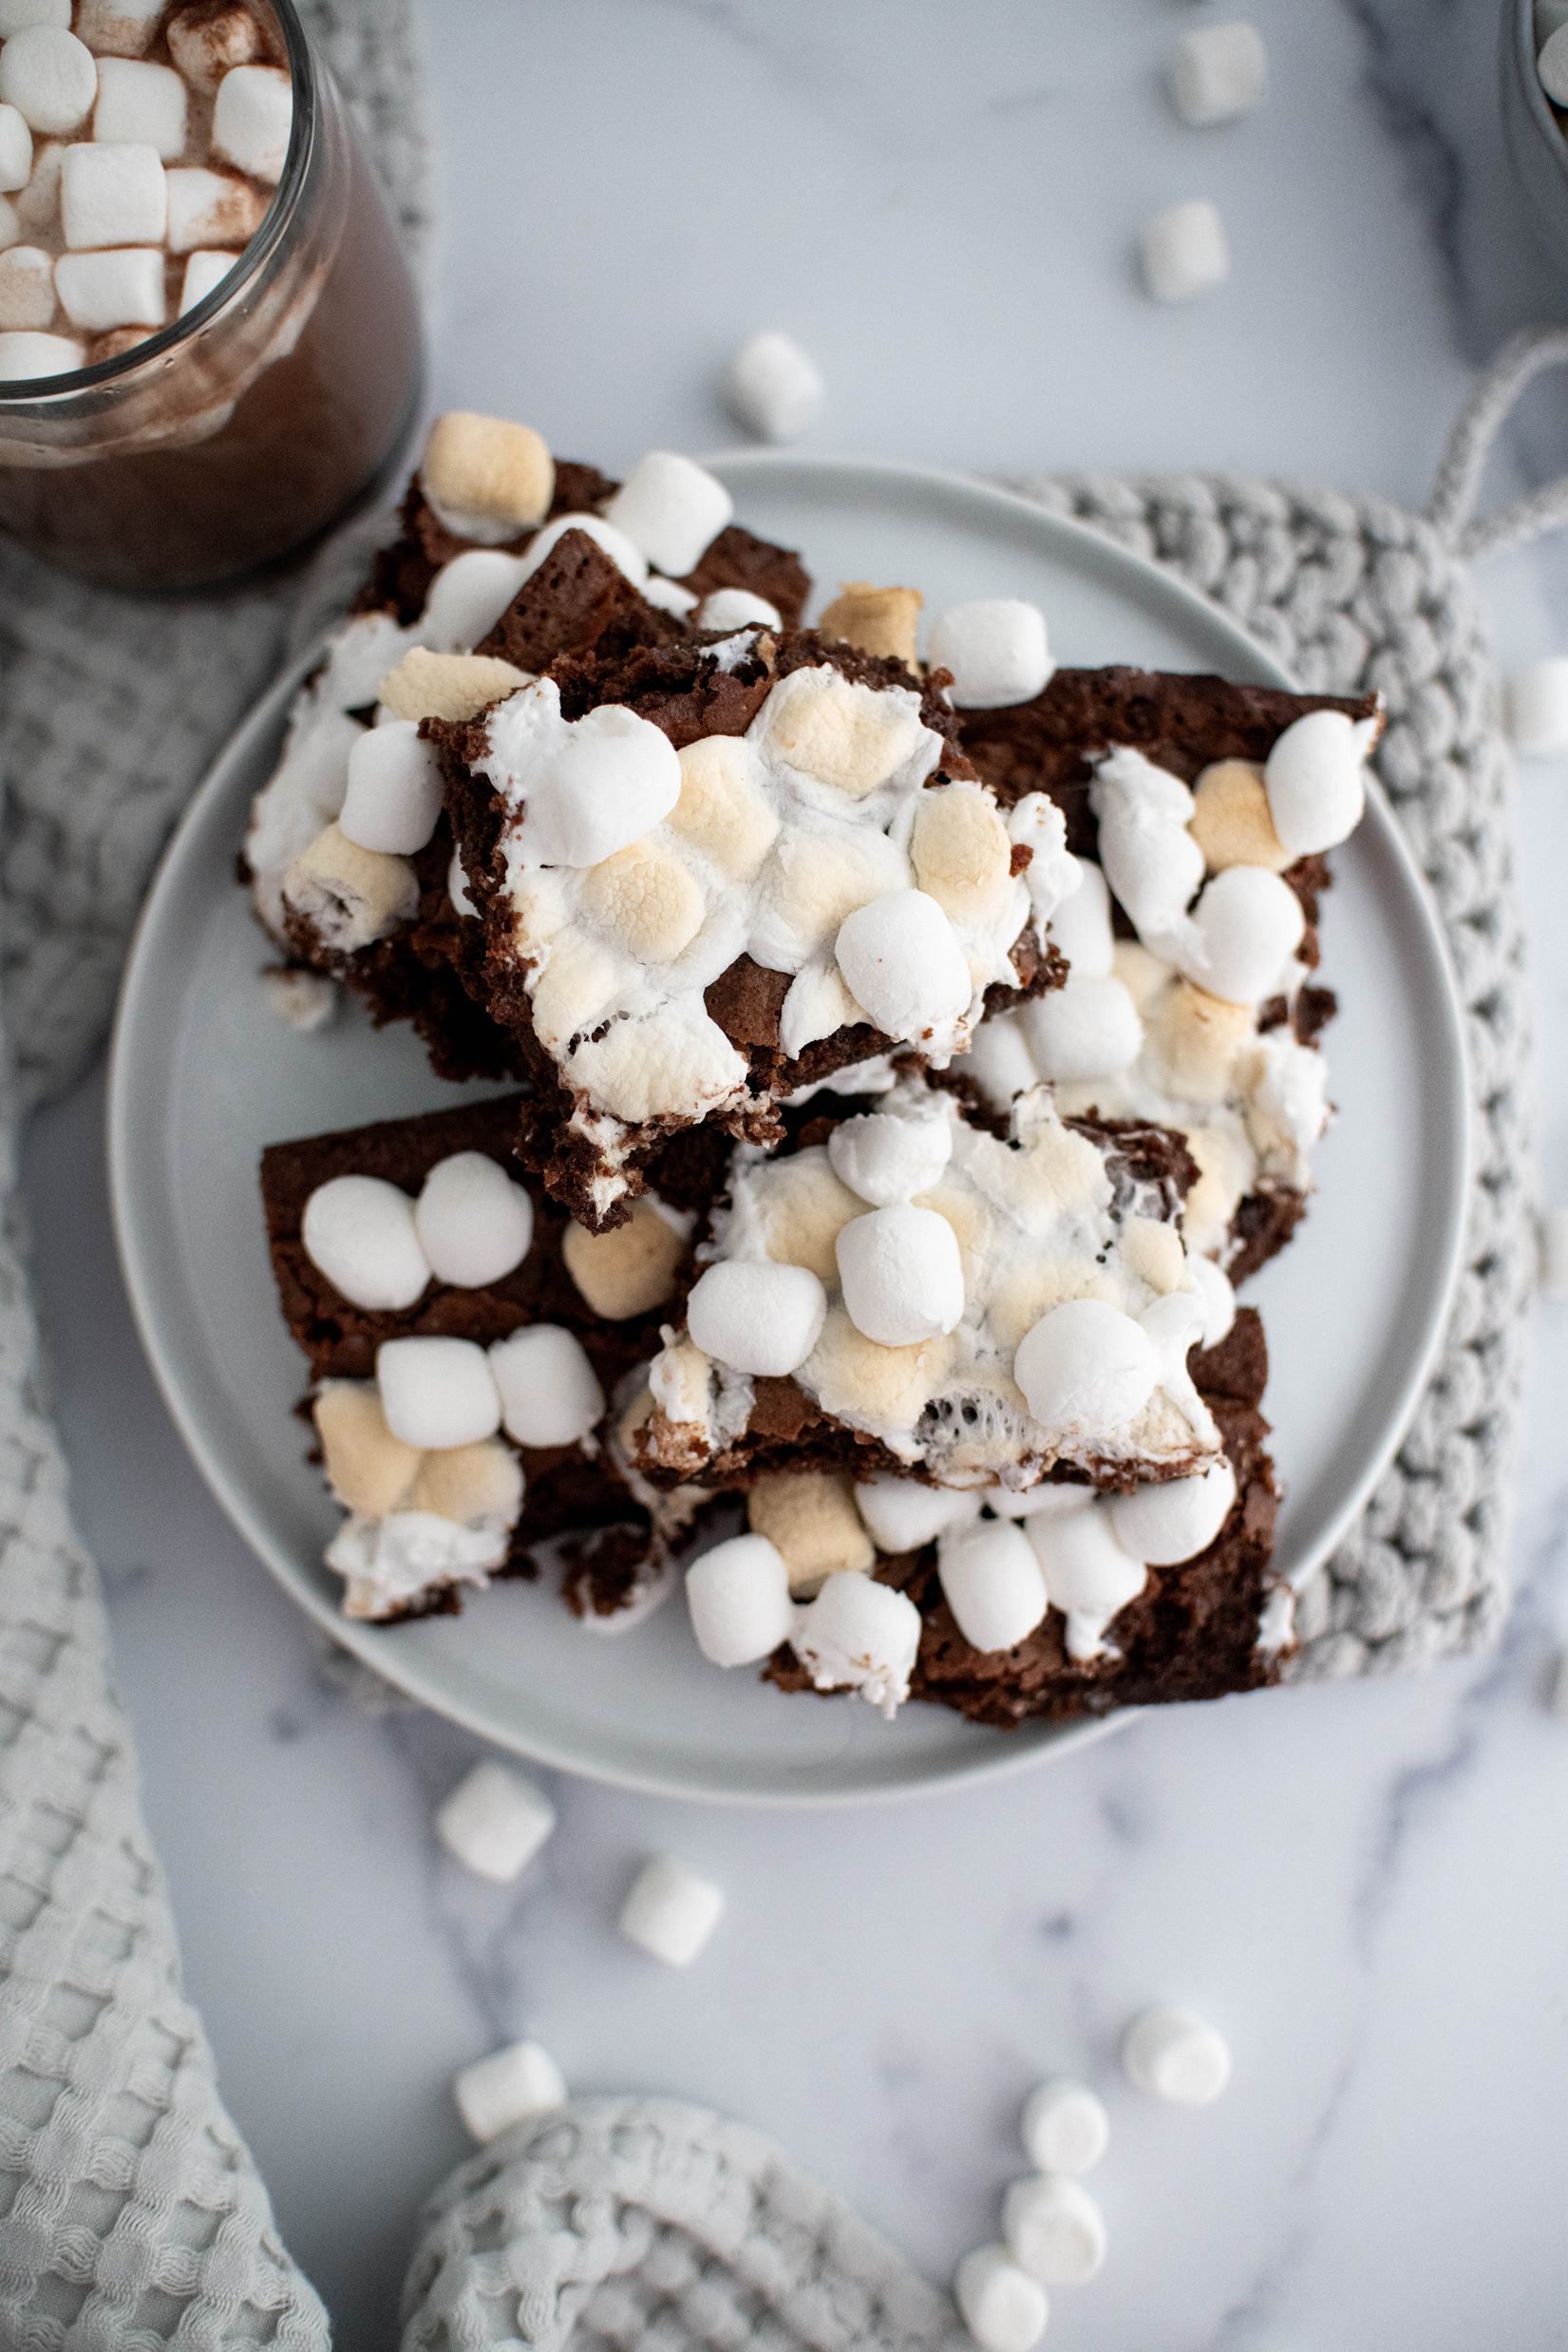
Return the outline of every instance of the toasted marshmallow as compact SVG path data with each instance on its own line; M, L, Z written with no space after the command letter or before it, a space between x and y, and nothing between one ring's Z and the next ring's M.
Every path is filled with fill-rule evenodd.
M939 1576L943 1594L964 1639L984 1654L1010 1650L1042 1622L1048 1606L1047 1589L1036 1557L1023 1529L1007 1523L982 1523L941 1535L938 1547Z
M280 178L288 155L293 121L293 94L289 73L265 65L244 65L229 70L218 86L214 108L212 135L213 149L249 176L274 185Z
M412 1511L425 1512L456 1522L511 1528L520 1515L525 1489L524 1476L516 1453L497 1436L475 1443L424 1451L413 1486L403 1508Z
M98 93L98 67L89 48L59 23L33 23L18 29L0 47L0 100L17 109L32 132L59 136L76 131L86 120Z
M471 2136L482 2145L533 2115L550 2112L564 2104L567 2095L565 2082L553 2058L538 2042L524 2040L507 2047L461 2071L454 2080L453 2096L463 2120Z
M179 73L164 66L110 57L103 59L98 66L98 92L93 120L93 139L100 142L133 142L150 145L164 162L177 162L183 153L186 138L187 86Z
M204 9L190 8L173 15L167 28L168 46L175 64L190 85L207 95L215 93L230 69L258 61L264 53L260 27L249 9L236 4L212 12ZM114 7L126 6L126 0L101 0L101 5ZM159 13L150 0L136 0L136 4Z
M1041 2285L1018 2267L1001 2243L976 2246L958 2263L954 2281L954 2296L966 2326L982 2352L1031 2352L1046 2329L1049 2303Z
M963 1066L965 1074L974 1081L989 1107L1005 1111L1017 1095L1035 1086L1039 1077L1022 1030L1013 1015L1001 1015L985 1021L975 1033Z
M968 962L952 925L936 901L920 890L891 891L846 917L838 933L834 952L851 994L879 1030L891 1037L917 1041L960 1017L968 1009L972 991Z
M266 200L242 180L202 168L177 168L165 172L168 220L167 237L170 251L177 254L210 249L243 248L259 226L266 211Z
M732 496L716 478L688 458L672 452L652 451L639 461L607 507L604 520L630 539L654 568L676 579L693 571L712 539L729 523L734 512Z
M904 1116L884 1111L862 1114L834 1125L828 1140L829 1161L841 1182L865 1202L880 1208L907 1203L937 1183L952 1155L953 1130L946 1110L937 1104L930 1116Z
M1276 740L1264 766L1264 781L1275 829L1283 847L1292 859L1322 852L1345 840L1360 821L1365 806L1365 761L1378 731L1376 720L1351 721L1343 711L1316 711L1295 720Z
M1049 919L1050 938L1068 960L1070 977L1075 979L1104 978L1112 975L1116 943L1111 921L1109 893L1105 871L1091 861L1074 860L1080 878L1080 887L1064 898ZM1196 876L1201 879L1200 863Z
M856 1508L848 1473L783 1471L761 1475L747 1493L747 1522L752 1532L768 1538L785 1563L790 1593L797 1600L813 1598L832 1573L872 1570L877 1552Z
M1568 750L1568 656L1551 656L1520 670L1506 680L1503 704L1506 730L1516 751L1526 757L1557 756ZM1568 44L1564 45L1565 59L1568 63Z
M1148 219L1142 234L1142 261L1147 292L1158 301L1173 304L1195 300L1223 282L1229 275L1229 253L1218 208L1206 199L1191 199L1167 207Z
M1273 819L1260 766L1235 758L1212 764L1200 775L1193 788L1194 809L1189 829L1202 850L1210 873L1238 864L1257 866L1280 873L1294 860L1280 843Z
M513 1883L551 1835L557 1822L555 1808L535 1785L515 1771L492 1758L476 1764L440 1806L433 1820L437 1835L447 1850L469 1869L498 1884Z
M795 1372L814 1349L826 1317L826 1296L819 1278L803 1266L733 1261L710 1266L694 1285L688 1303L688 1322L694 1343L713 1359L747 1375L783 1376Z
M1222 1458L1193 1477L1146 1485L1108 1499L1106 1508L1116 1538L1131 1556L1150 1565L1169 1565L1193 1559L1217 1538L1237 1498L1237 1484L1230 1461Z
M1080 978L1073 971L1064 987L1019 1007L1018 1019L1041 1078L1059 1081L1109 1077L1127 1068L1137 1057L1143 1043L1143 1027L1129 993L1117 977Z
M757 872L779 832L779 821L752 780L746 747L737 738L708 735L684 747L679 754L682 782L679 800L667 820L672 829L708 857L727 882L747 881Z
M367 850L409 856L425 846L433 833L443 806L443 784L434 745L420 740L417 722L406 719L365 730L350 749L348 765L348 787L338 822L345 836Z
M158 327L166 317L163 256L160 249L123 248L108 251L62 254L55 265L56 291L72 325L93 332L122 326Z
M903 1347L951 1332L963 1317L964 1281L957 1238L946 1218L932 1210L902 1204L878 1209L846 1223L836 1237L835 1253L846 1310L854 1326L867 1337L885 1347Z
M22 381L51 376L80 370L85 362L82 345L56 334L22 332L0 332L0 381Z
M429 1267L439 1281L475 1289L501 1280L525 1259L533 1238L534 1213L530 1194L486 1154L464 1150L437 1163L426 1176L414 1211L415 1226Z
M1176 2104L1205 2105L1219 2096L1228 2081L1232 2064L1230 2051L1219 2032L1191 2011L1162 2003L1139 2014L1126 2028L1120 2046L1124 2068L1133 2086Z
M818 1595L800 1615L791 1640L795 1652L818 1690L849 1689L879 1708L888 1720L906 1698L918 1648L922 1621L910 1598L864 1574L850 1571L830 1576Z
M809 784L821 784L853 803L865 800L903 771L906 782L920 782L940 758L941 743L921 722L913 690L881 691L844 678L824 665L793 672L774 685L751 731L766 755Z
M789 1640L795 1619L787 1565L777 1546L764 1534L755 1532L727 1540L707 1552L686 1572L686 1590L694 1636L704 1655L725 1669L753 1662Z
M98 56L139 57L146 50L162 11L158 0L78 0L75 15L76 35ZM51 15L47 21L58 21Z
M847 643L872 655L897 658L912 668L916 665L917 622L923 600L918 590L902 586L881 587L859 580L841 583L841 594L824 608L815 624L824 639Z
M430 429L419 475L424 495L440 522L455 535L491 546L514 539L542 522L554 497L555 465L543 438L527 426L455 410L439 417Z
M918 887L935 900L954 921L984 924L995 920L1007 905L1011 883L1011 839L992 799L977 786L962 783L923 791L916 803L910 852Z
M288 868L282 885L283 901L310 924L324 949L331 954L350 954L385 936L416 913L420 895L415 870L403 858L367 850L349 841L335 819Z
M530 675L499 657L471 654L440 654L417 645L409 650L381 682L381 703L398 718L411 721L429 716L459 723L473 718L492 703L531 685Z
M975 1490L936 1488L889 1474L857 1484L854 1497L860 1515L880 1551L891 1556L917 1549L952 1528L965 1527L978 1518L983 1497Z
M11 192L25 188L30 176L32 165L33 142L27 122L14 105L0 105L0 191Z
M432 582L419 626L422 642L432 652L444 654L469 653L492 630L518 593L525 575L522 560L496 550L477 548L463 553L442 568Z
M538 1324L523 1328L489 1347L489 1362L503 1411L503 1426L517 1443L531 1450L569 1446L584 1441L605 1412L606 1395L577 1337L560 1326Z
M1250 22L1238 21L1203 26L1184 32L1173 47L1167 65L1167 79L1173 104L1181 121L1194 127L1208 127L1245 114L1263 101L1267 86L1267 58L1263 41Z
M333 1493L348 1510L379 1520L395 1511L406 1500L421 1469L422 1451L393 1435L388 1428L374 1384L334 1379L324 1383L312 1405L312 1416L323 1452L326 1476Z
M620 1933L651 1956L671 1966L688 1966L704 1948L722 1916L726 1900L722 1890L671 1855L653 1855L643 1865L623 1905L617 1922Z
M1049 654L1044 617L1037 606L1016 598L973 601L948 608L933 625L929 648L930 666L947 668L953 673L952 699L961 708L991 709L1030 701L1043 691L1056 667Z
M1031 2276L1047 2286L1082 2284L1095 2276L1105 2261L1107 2234L1097 2202L1073 2179L1039 2172L1013 2182L1005 2193L1003 2208L1004 2237L1013 2259Z
M519 854L530 863L590 867L636 841L670 814L680 797L683 772L675 751L660 729L621 706L600 705L576 721L561 720L558 689L553 680L541 680L506 702L491 720L492 768L503 768L523 812L516 836Z
M676 1270L687 1247L683 1234L646 1198L633 1202L629 1223L595 1236L575 1223L568 1223L562 1236L562 1258L568 1274L594 1313L609 1320L626 1320L665 1302L674 1289Z
M411 1305L425 1289L431 1272L416 1229L413 1201L397 1186L378 1178L345 1174L317 1186L305 1203L300 1240L308 1257L344 1297L368 1311L396 1311Z
M1098 2165L1109 2141L1109 2121L1105 2106L1090 2087L1070 2077L1051 2077L1041 2083L1028 2097L1021 2120L1021 2135L1026 2153L1040 2171L1060 2175L1077 2175Z
M749 591L737 588L724 588L712 592L703 599L694 616L695 625L704 630L736 632L750 626L759 626L776 630L782 627L782 617L777 608L765 598Z
M868 828L850 833L818 833L797 825L783 831L760 877L747 943L754 959L772 970L796 971L831 954L842 925L851 914L878 900L908 887L909 866L903 850L883 832Z
M781 444L796 438L818 415L825 395L823 381L815 364L788 336L778 331L764 331L750 337L734 354L725 381L726 397L736 417L761 439Z
M233 253L197 251L189 255L182 282L179 308L180 316L193 309L226 279L236 264L236 257Z
M1013 1372L1033 1417L1049 1431L1080 1430L1087 1436L1122 1431L1144 1408L1157 1383L1160 1361L1154 1345L1139 1322L1105 1301L1082 1298L1055 1307L1030 1328L1017 1349Z
M55 302L52 256L39 248L18 245L0 255L0 331L45 330L53 316Z
M645 963L671 963L698 934L708 910L702 890L686 864L656 841L644 837L598 863L588 875L583 885L583 906L629 954Z
M376 1353L376 1377L388 1428L406 1443L425 1449L472 1445L495 1434L501 1422L501 1399L484 1351L473 1341L452 1337L413 1337L384 1341Z
M395 1615L402 1605L437 1588L466 1582L484 1586L490 1571L504 1565L510 1546L510 1530L493 1522L471 1528L427 1510L401 1509L378 1521L350 1517L324 1551L325 1564L348 1580L343 1610L349 1619L380 1621Z

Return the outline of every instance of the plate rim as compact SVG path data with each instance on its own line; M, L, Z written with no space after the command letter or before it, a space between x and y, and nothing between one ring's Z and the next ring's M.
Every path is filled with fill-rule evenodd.
M808 1811L916 1800L1017 1774L1075 1753L1136 1720L1146 1710L1130 1707L1064 1724L1051 1735L937 1760L896 1782L856 1789L725 1789L671 1773L633 1769L558 1749L547 1736L528 1743L440 1686L440 1674L395 1641L394 1631L350 1621L311 1584L209 1449L191 1409L159 1315L160 1292L137 1216L130 1046L142 998L152 984L151 955L164 903L178 891L188 844L255 737L276 726L321 651L320 637L281 671L219 749L180 813L145 895L125 959L109 1044L105 1116L109 1202L117 1252L140 1339L162 1399L197 1469L227 1518L293 1601L330 1637L421 1704L492 1744L545 1767L640 1793L708 1804ZM1474 1163L1474 1117L1464 1012L1446 937L1424 873L1377 778L1369 776L1369 800L1444 982L1438 1004L1447 1051L1443 1066L1450 1148L1446 1156L1440 1279L1428 1290L1425 1333L1384 1415L1386 1434L1292 1576L1298 1590L1342 1541L1396 1451L1441 1351L1463 1262ZM1071 518L1057 515L1020 493L958 471L914 461L830 452L746 448L709 453L703 461L723 474L766 481L794 471L846 484L853 477L939 491L1016 520L1047 540L1063 543L1103 579L1130 579L1232 642L1237 659L1267 674L1256 681L1298 691L1286 667L1219 605L1173 570Z

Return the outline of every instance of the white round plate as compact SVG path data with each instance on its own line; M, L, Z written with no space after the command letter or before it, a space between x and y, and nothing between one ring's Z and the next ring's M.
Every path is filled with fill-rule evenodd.
M372 1032L356 1005L317 1036L295 1035L271 1015L255 978L268 955L233 874L250 799L274 766L300 665L266 696L217 763L176 834L146 905L124 981L113 1050L109 1111L111 1184L123 1265L144 1341L170 1409L214 1492L272 1571L323 1627L422 1701L502 1745L549 1764L649 1791L718 1800L817 1804L914 1792L1017 1769L1098 1736L1103 1723L991 1732L929 1704L908 1706L891 1726L861 1703L781 1696L746 1670L722 1675L697 1654L679 1598L626 1635L596 1639L565 1612L551 1576L466 1598L463 1615L382 1630L345 1621L321 1552L338 1520L293 1412L305 1369L276 1308L256 1178L263 1145L450 1104L462 1096L433 1077L410 1032ZM1438 1344L1458 1263L1466 1192L1466 1096L1459 1011L1436 919L1402 838L1375 794L1358 834L1339 852L1324 925L1325 972L1342 998L1328 1042L1338 1121L1320 1151L1318 1198L1294 1246L1256 1283L1275 1362L1267 1402L1287 1494L1277 1556L1299 1580L1343 1534L1396 1444ZM801 549L825 600L845 578L917 582L930 611L973 597L1024 596L1043 607L1059 661L1219 672L1237 681L1289 685L1273 661L1197 593L1094 534L964 479L900 465L750 453L714 461L749 528Z

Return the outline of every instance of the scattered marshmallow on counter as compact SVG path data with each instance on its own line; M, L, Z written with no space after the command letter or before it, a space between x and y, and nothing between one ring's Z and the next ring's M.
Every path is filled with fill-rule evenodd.
M464 2125L477 2142L484 2144L528 2116L555 2110L566 2102L566 2084L556 2062L538 2043L526 2040L511 2045L463 2070L454 2080L454 2098Z
M435 1814L435 1829L446 1849L469 1869L501 1885L516 1879L551 1835L557 1820L554 1807L535 1785L500 1762L487 1759L477 1764L447 1796Z
M1267 54L1261 38L1250 22L1238 21L1200 27L1181 35L1168 60L1167 76L1173 104L1183 122L1194 127L1207 127L1235 119L1261 104L1267 92Z
M641 458L605 509L605 520L625 534L656 569L676 579L693 570L713 538L730 522L734 509L731 495L716 478L686 456L667 451L652 451Z
M308 1197L302 1220L301 1242L310 1260L351 1303L372 1311L399 1310L413 1304L426 1286L431 1272L417 1233L414 1202L397 1186L378 1178L348 1175L323 1183Z
M1554 1299L1568 1299L1568 1207L1559 1207L1549 1211L1542 1222L1540 1238L1540 1285L1543 1295Z
M762 331L744 343L732 357L725 384L727 400L739 420L765 441L785 443L806 428L821 410L825 395L823 381L814 363L788 336L778 331Z
M801 1611L791 1640L798 1659L811 1675L817 1690L848 1689L878 1708L888 1721L907 1698L922 1628L921 1615L908 1596L860 1571L847 1570L829 1576L817 1597Z
M329 1024L337 1007L338 994L336 982L325 974L285 966L266 971L261 976L264 994L271 1010L285 1025L301 1034L312 1034Z
M1162 2003L1142 2013L1127 2025L1120 2048L1124 2071L1136 2088L1174 2103L1196 2106L1209 2103L1222 2093L1231 2074L1231 2053L1219 2034L1193 2012Z
M502 1426L519 1445L534 1450L573 1445L585 1440L605 1411L605 1394L578 1339L562 1326L536 1323L490 1345L489 1366L502 1410Z
M847 916L837 936L835 956L853 998L887 1036L912 1041L964 1014L971 1002L972 985L968 962L952 924L937 901L917 889L889 890Z
M345 836L366 849L409 856L425 846L432 835L443 808L443 785L435 746L420 739L418 721L394 720L365 730L349 753L347 790L338 822Z
M1024 2270L1046 2286L1079 2285L1093 2278L1105 2263L1107 2232L1097 2202L1073 2179L1043 2172L1014 2180L1006 2192L1003 2207L1003 2232L1010 2253Z
M414 1337L383 1341L376 1355L376 1376L387 1427L402 1442L426 1450L445 1450L475 1444L495 1434L501 1423L502 1402L486 1353L473 1340L441 1337Z
M954 2279L954 2301L970 2333L985 2352L1031 2352L1046 2329L1049 2304L1042 2286L1015 2264L1004 2246L991 2243L975 2248L959 2262Z
M964 1639L979 1651L990 1655L1011 1649L1040 1623L1049 1606L1046 1584L1028 1535L1020 1527L1005 1523L985 1523L941 1535L938 1548L939 1577L943 1595Z
M226 74L217 92L212 135L214 149L248 175L273 184L280 179L287 157L293 120L293 92L289 75L278 68L260 65L237 66Z
M826 1294L821 1280L806 1268L790 1264L731 1261L709 1266L694 1285L688 1303L688 1326L696 1347L736 1372L752 1376L784 1376L796 1371L811 1353L821 1336L826 1313Z
M1192 199L1172 205L1152 217L1145 224L1142 236L1142 260L1147 292L1159 302L1173 303L1190 302L1222 283L1229 275L1229 256L1223 227L1217 208L1206 199Z
M755 1662L790 1639L795 1620L786 1564L775 1545L764 1535L748 1534L732 1538L707 1551L686 1573L686 1590L694 1636L704 1655L724 1669Z
M1568 751L1568 656L1552 656L1528 666L1510 676L1504 687L1504 713L1507 734L1516 751L1525 757L1549 757Z
M782 627L782 616L771 602L751 591L736 588L724 588L715 591L703 599L695 614L695 625L705 630L733 632L758 624L775 630Z
M414 1211L415 1226L426 1259L436 1280L464 1288L479 1288L504 1279L524 1260L533 1240L534 1210L529 1193L486 1154L471 1151L453 1154L434 1166L426 1176Z
M950 1528L964 1526L978 1518L983 1497L975 1490L929 1487L913 1480L886 1474L855 1486L855 1500L861 1519L882 1553L894 1555L919 1548Z
M1088 2085L1069 2077L1052 2077L1041 2083L1027 2100L1021 2121L1021 2135L1026 2153L1040 2171L1064 2175L1076 2175L1090 2170L1100 2162L1108 2144L1109 2121L1103 2102Z
M862 1336L887 1347L906 1346L951 1332L962 1318L965 1303L962 1265L956 1236L949 1222L935 1211L905 1204L878 1209L846 1223L836 1237L835 1252L846 1313Z
M617 1918L621 1934L652 1957L676 1968L690 1965L707 1944L725 1908L726 1897L721 1889L699 1876L672 1855L654 1855L645 1863L633 1885Z
M1049 654L1044 616L1035 605L1020 599L977 600L946 609L933 625L929 648L930 666L947 668L953 674L952 700L961 708L991 709L1030 701L1046 687L1056 667Z
M939 1104L929 1117L908 1117L887 1112L864 1113L837 1124L827 1143L831 1167L843 1184L874 1207L886 1207L907 1203L937 1183L952 1155L952 1123Z

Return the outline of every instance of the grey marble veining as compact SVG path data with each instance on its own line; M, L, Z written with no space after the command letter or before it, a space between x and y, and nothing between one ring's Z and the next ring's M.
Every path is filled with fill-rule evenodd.
M1055 2296L1049 2343L1094 2352L1521 2348L1565 2343L1564 2153L1567 1730L1543 1705L1548 1660L1568 1634L1568 1310L1542 1310L1517 1549L1521 1604L1494 1657L1415 1679L1292 1692L1152 1716L1057 1766L934 1801L827 1816L710 1811L557 1780L560 1830L516 1888L469 1879L435 1848L429 1811L479 1750L467 1736L416 1710L366 1711L206 1495L154 1393L118 1284L104 1193L99 1081L39 1119L26 1149L41 1305L82 1524L104 1568L121 1683L140 1736L147 1800L229 2103L266 2170L282 2230L331 2305L344 2352L385 2347L417 2201L463 2152L449 2076L500 2038L537 2032L581 2090L659 2089L711 2101L767 2129L936 2275L994 2226L1023 2095L1047 2068L1087 2072L1112 2110L1112 2150L1095 2179L1112 2246L1100 2281ZM822 0L428 0L432 74L446 132L449 231L435 398L533 416L559 446L623 465L652 443L698 448L734 437L712 390L723 357L755 325L784 324L819 355L832 396L811 443L1001 468L1234 465L1342 482L1418 503L1473 363L1521 318L1568 304L1533 251L1500 148L1491 0L1257 0L1274 90L1257 117L1206 135L1183 131L1162 104L1157 71L1191 0L991 0L980 9ZM1542 766L1518 786L1521 873L1536 931L1542 1187L1568 1198L1568 767ZM1201 2115L1158 2110L1121 2082L1114 2043L1136 2006L1184 1998L1220 2020L1237 2053L1233 2089ZM665 1845L723 1883L731 1906L698 1971L671 1975L615 1942L610 1923L640 1855ZM1157 312L1138 292L1130 256L1145 213L1192 193L1215 197L1232 232L1232 282L1191 312ZM1483 582L1505 663L1568 647L1566 559L1544 549L1493 564ZM1498 472L1500 489L1568 463L1568 392L1541 385Z

